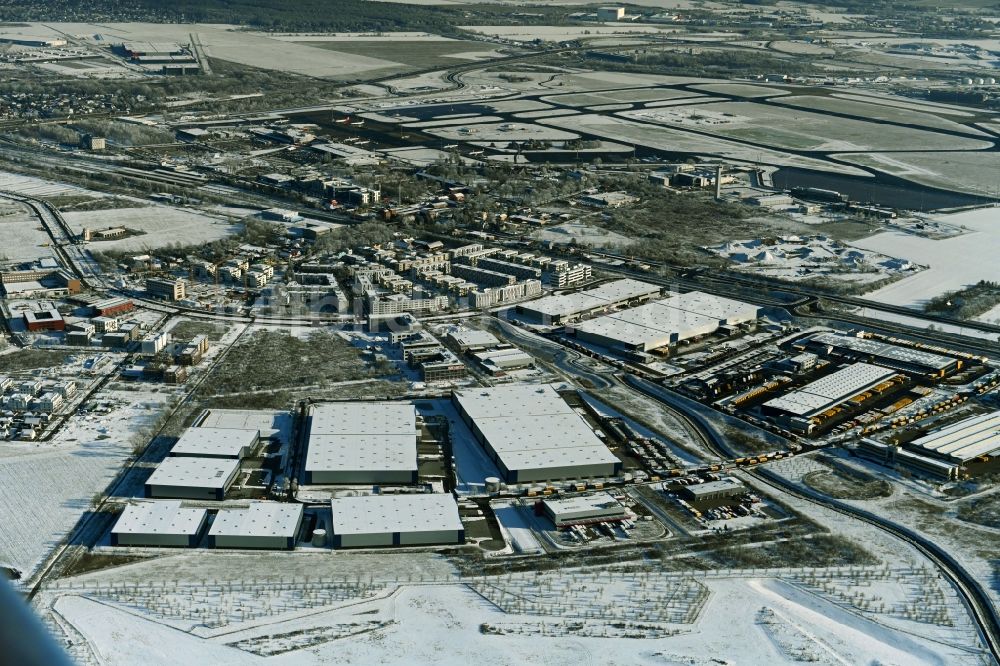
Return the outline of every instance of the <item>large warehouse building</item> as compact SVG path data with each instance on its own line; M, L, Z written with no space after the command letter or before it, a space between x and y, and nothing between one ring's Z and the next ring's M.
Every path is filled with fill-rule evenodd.
M207 510L202 508L184 508L179 500L136 500L126 506L111 532L111 544L120 546L181 547L196 547L207 517Z
M715 333L721 327L753 323L758 319L760 310L758 306L726 298L698 292L689 292L583 322L572 327L578 339L607 347L646 352L675 345L680 342Z
M242 430L219 428L199 427L187 429L181 436L172 448L169 455L177 456L213 458L228 458L240 460L247 457L256 446L259 440L259 430Z
M901 371L924 374L930 377L940 378L958 370L961 366L961 361L947 356L917 349L913 349L868 338L837 333L818 333L796 343L797 347L815 352L820 356L849 361L871 362Z
M984 456L993 457L1000 453L1000 410L988 414L972 417L933 431L909 443L908 447L927 455L943 459L953 463L963 464Z
M331 500L333 545L337 548L392 546L410 546L463 543L465 538L464 527L460 519L456 502L450 494L407 494L403 495L379 495L337 498Z
M858 397L873 389L880 389L894 382L898 375L895 371L879 366L863 363L854 363L782 396L767 401L762 406L765 413L788 417L792 418L792 424L799 423L802 429L808 429L807 423L814 418L836 409L850 400Z
M609 450L577 412L572 409L551 385L507 385L495 387L453 391L452 400L462 418L499 468L508 483L607 476L617 475L623 464Z
M222 500L239 473L240 461L235 459L182 457L167 457L157 468L145 483L145 493L147 497Z
M403 402L341 402L315 404L310 420L308 449L305 468L307 484L408 484L417 482L417 446L419 435L415 408L412 404Z
M227 508L219 511L209 532L209 545L220 548L271 549L293 549L303 520L303 504L257 501L244 508Z
M527 317L546 324L560 325L585 317L608 312L621 307L638 305L659 295L661 290L659 286L631 279L621 279L603 284L595 288L574 293L548 296L518 305L517 312Z

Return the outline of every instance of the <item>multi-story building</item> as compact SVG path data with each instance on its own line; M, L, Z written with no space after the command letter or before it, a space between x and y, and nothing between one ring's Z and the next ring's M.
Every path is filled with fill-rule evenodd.
M474 291L469 294L471 307L482 308L494 307L503 303L508 303L541 295L542 291L541 281L535 280L526 280L526 281L508 286L488 288L481 291Z
M454 276L482 285L494 287L501 287L515 284L517 280L516 276L483 268L459 264L452 265L452 272Z
M186 285L184 280L178 279L161 279L151 278L146 280L146 291L151 297L167 300L174 301L183 300L186 296Z

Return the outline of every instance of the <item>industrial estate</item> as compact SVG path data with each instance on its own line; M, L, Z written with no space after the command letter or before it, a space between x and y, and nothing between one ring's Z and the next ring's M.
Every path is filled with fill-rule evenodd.
M78 3L9 2L0 17L0 568L40 620L41 638L79 665L198 663L568 664L588 660L627 664L995 664L1000 658L1000 262L1000 86L1000 18L983 3L878 7L656 0L619 6L518 1L506 4L278 1Z

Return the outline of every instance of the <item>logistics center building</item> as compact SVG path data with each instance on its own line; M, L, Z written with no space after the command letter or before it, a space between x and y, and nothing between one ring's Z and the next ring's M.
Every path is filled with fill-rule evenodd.
M1000 410L988 414L972 417L933 431L909 443L908 447L930 456L941 458L953 463L963 464L984 456L993 457L1000 452Z
M765 411L782 413L804 418L810 418L840 405L852 398L895 377L897 372L880 366L863 363L855 363L808 384L799 389L768 401L763 406Z
M209 545L220 548L271 549L293 549L303 520L303 504L298 504L262 501L254 501L245 508L226 508L219 511L209 532Z
M689 292L583 322L572 327L577 339L607 347L646 352L675 345L680 342L715 333L721 327L753 323L758 319L760 311L758 306L726 298L698 292Z
M409 484L417 482L417 447L419 432L415 407L407 402L337 402L316 404L310 417L308 447L305 470L307 484Z
M661 290L659 286L631 279L621 279L603 284L595 288L574 293L546 296L517 306L517 312L529 318L553 325L560 325L589 316L606 313L621 307L637 305L658 296Z
M914 349L855 335L849 335L838 333L818 333L796 343L796 347L813 351L824 357L833 357L841 360L870 362L901 371L925 374L930 377L940 378L960 369L962 364L959 359L919 349Z
M335 498L331 500L333 544L335 548L393 546L413 546L443 544L456 544L464 542L465 535L455 499L449 494L405 494L401 495L377 495Z
M542 510L557 528L594 523L619 521L627 518L626 508L616 499L605 493L601 493L594 495L542 500Z
M470 389L452 392L452 402L464 421L498 467L508 483L614 476L620 471L622 464L608 449L582 417L549 385L506 385L497 387Z
M169 456L178 456L212 458L227 458L241 460L249 455L256 446L260 438L260 432L256 430L240 430L223 428L195 427L186 430L171 449Z
M229 488L235 480L240 468L240 461L236 459L207 458L179 456L165 458L145 483L145 493L147 497L222 500Z
M207 518L207 510L203 508L184 508L179 500L133 500L125 508L111 532L111 544L117 546L140 546L159 547L166 546L189 547L196 546Z

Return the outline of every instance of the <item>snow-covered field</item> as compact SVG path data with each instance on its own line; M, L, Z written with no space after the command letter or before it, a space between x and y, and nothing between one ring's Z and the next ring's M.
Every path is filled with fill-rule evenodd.
M4 239L0 245L0 261L13 262L24 262L53 255L48 245L52 241L42 227L40 221L26 207L8 200L0 200L0 238Z
M514 26L460 26L463 30L508 39L529 41L539 39L554 41L570 40L588 36L631 35L647 33L657 34L661 33L678 32L677 28L649 25L621 24L595 24L584 26L543 26L536 25Z
M624 235L611 231L579 222L569 222L546 228L536 232L535 237L539 239L559 243L568 243L575 242L582 245L597 247L621 247L632 243L633 239Z
M211 216L197 211L158 205L139 208L125 208L99 211L67 212L64 216L68 224L76 231L85 227L97 230L109 227L122 226L145 233L113 241L93 242L90 246L91 251L116 250L138 250L160 247L176 243L195 245L223 238L238 231L240 227L232 223L231 218Z
M64 183L60 183L22 174L0 171L0 190L5 190L36 197L48 197L65 195L98 197L105 196L100 193Z
M126 601L128 595L154 591L152 584L135 583L112 595L101 586L86 589L69 580L43 595L43 607L53 609L86 646L79 661L109 665L197 663L246 664L465 664L484 660L497 665L660 664L791 664L805 661L822 664L981 664L966 637L967 626L939 627L877 613L863 614L843 600L853 584L887 600L918 601L904 577L913 575L937 589L935 581L901 570L902 583L864 572L820 571L814 580L803 574L703 577L647 572L526 573L456 582L446 578L417 583L386 583L357 598L319 607L303 601L303 611L257 615L212 631L201 626L186 632L174 619L157 617ZM255 606L262 609L279 595L298 590L304 600L313 598L322 585L284 582L238 602L246 611ZM210 604L217 593L197 585L190 592L191 603Z
M166 396L148 391L103 391L101 401L113 401L117 405L108 415L73 416L52 441L43 443L10 442L0 445L0 548L0 561L8 562L28 575L72 528L89 507L94 494L104 490L114 477L131 452L130 438L155 420Z
M910 273L918 269L909 262L869 250L861 250L821 235L815 236L787 236L770 239L766 242L760 239L734 240L705 249L736 264L736 269L784 279L813 279L821 275L833 280L863 284L884 279L889 276Z
M1000 250L1000 207L988 207L959 213L935 216L934 220L966 227L970 233L947 239L935 240L898 232L885 232L854 242L858 247L888 254L928 266L929 269L867 294L866 298L875 301L918 308L931 298L946 292L961 289L982 280L1000 281L1000 262L996 261Z

